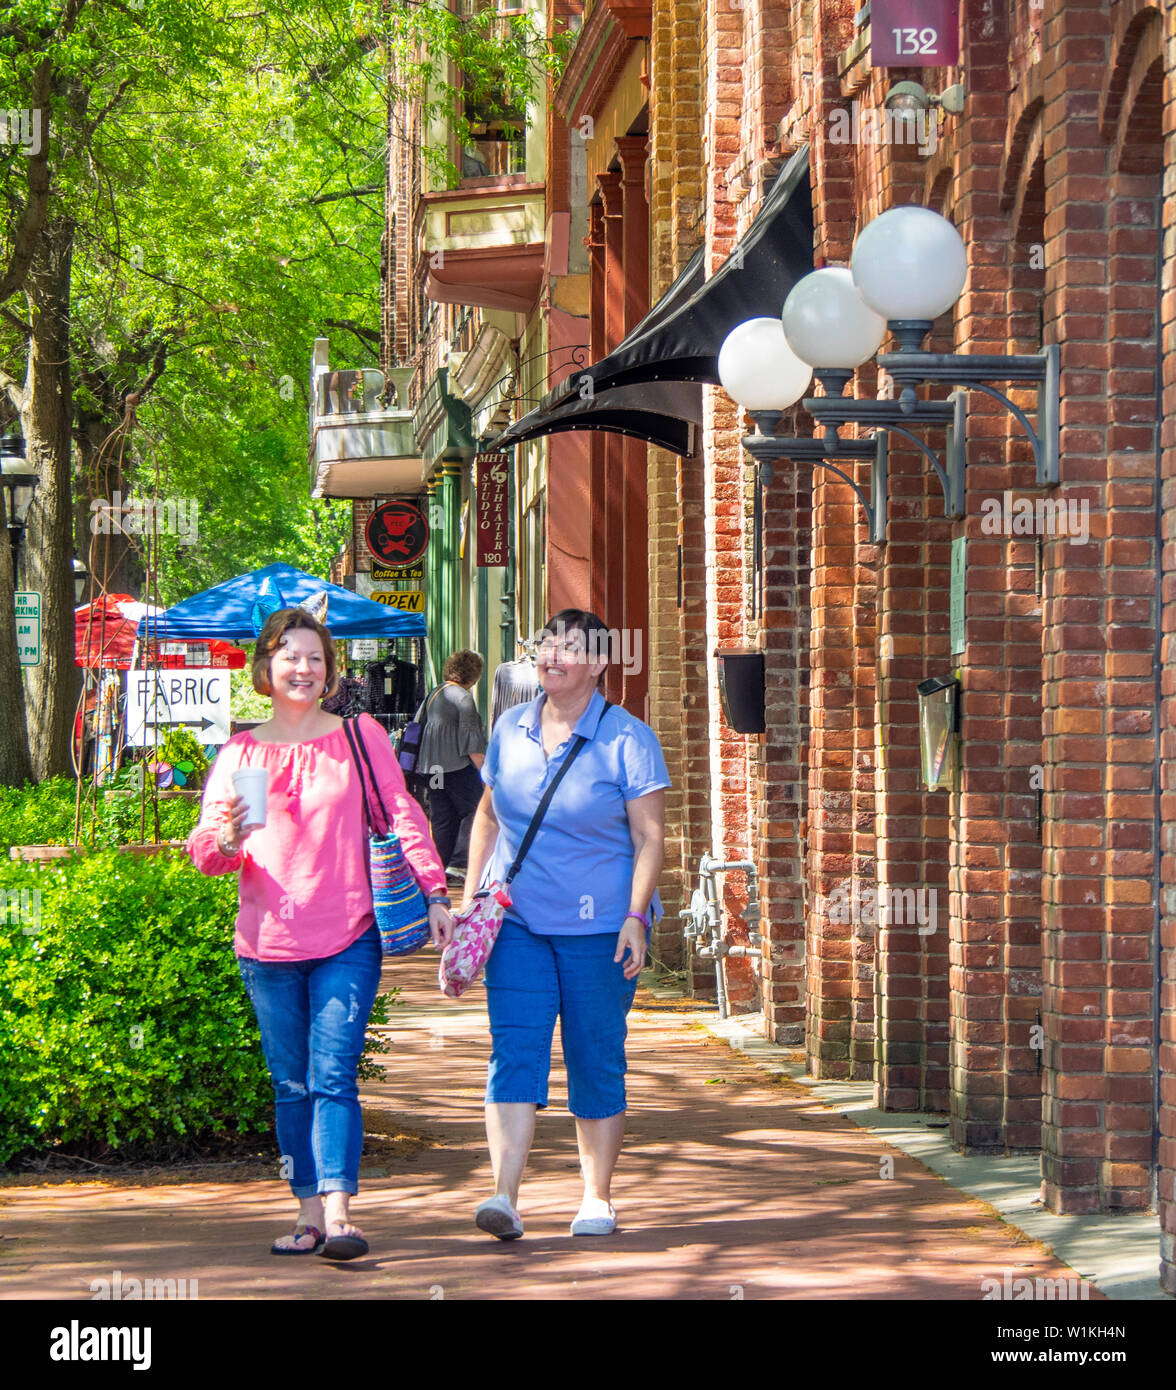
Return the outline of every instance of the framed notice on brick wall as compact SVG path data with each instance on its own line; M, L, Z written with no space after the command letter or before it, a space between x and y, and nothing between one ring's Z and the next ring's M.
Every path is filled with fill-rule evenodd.
M506 453L484 453L477 456L475 476L476 496L475 530L476 542L476 566L481 567L496 567L508 565L509 557L508 495L509 461Z
M949 614L950 628L950 649L953 656L964 653L966 649L966 537L957 537L952 540L951 552Z
M909 67L945 67L959 63L959 0L872 0L870 15L870 62L873 68Z

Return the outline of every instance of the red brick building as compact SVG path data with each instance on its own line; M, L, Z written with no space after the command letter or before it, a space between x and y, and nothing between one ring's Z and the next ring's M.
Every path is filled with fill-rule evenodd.
M767 1036L804 1047L814 1075L873 1080L883 1108L943 1112L958 1149L994 1153L1041 1149L1046 1205L1058 1212L1158 1207L1163 1287L1176 1293L1176 846L1173 631L1176 627L1176 300L1163 175L1173 131L1173 13L1129 0L961 3L958 64L951 68L871 67L869 5L715 0L595 0L553 102L548 169L587 167L559 196L589 246L588 390L566 385L516 428L531 435L590 427L591 560L582 600L617 627L643 627L649 670L619 691L659 731L674 780L660 958L675 962L675 911L688 901L703 853L756 866L763 958L727 962L731 1007L762 1012ZM963 516L951 518L934 470L903 437L890 439L885 543L875 544L850 485L827 469L780 460L766 486L741 441L750 424L716 382L717 334L741 318L780 313L780 285L809 268L848 263L856 234L886 209L906 203L941 211L963 235L970 275L955 308L936 322L931 349L968 355L1060 352L1059 482L1042 490L1021 424L981 391L969 391ZM920 772L918 682L954 672L960 678L958 764L947 788L927 791ZM766 668L765 733L735 734L720 712L717 649L758 649ZM933 97L962 82L963 112L931 106L914 140L884 114L894 84L918 80ZM722 904L729 941L745 941L746 873L727 873ZM926 922L842 909L911 893L935 910ZM872 360L857 371L846 393L860 402L890 395ZM951 640L952 542L964 547L962 629ZM1082 515L1084 535L1040 523L1042 497ZM779 280L738 273L767 246L780 261ZM813 435L813 417L797 406L776 433ZM1034 392L1012 388L1012 400L1032 415ZM846 464L864 489L872 464ZM796 233L812 224L802 266Z

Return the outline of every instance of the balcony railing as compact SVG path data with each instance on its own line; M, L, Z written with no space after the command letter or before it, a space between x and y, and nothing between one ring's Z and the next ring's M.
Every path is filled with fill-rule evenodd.
M412 413L406 404L411 371L395 369L387 376L376 368L332 370L328 362L329 340L317 339L311 369L309 469L311 497L362 498L418 491L422 478L422 460L413 435Z

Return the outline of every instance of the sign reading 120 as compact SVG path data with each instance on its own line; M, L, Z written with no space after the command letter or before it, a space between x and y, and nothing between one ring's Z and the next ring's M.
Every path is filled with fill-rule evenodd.
M872 0L870 18L870 63L875 68L921 66L953 66L959 62L959 0Z

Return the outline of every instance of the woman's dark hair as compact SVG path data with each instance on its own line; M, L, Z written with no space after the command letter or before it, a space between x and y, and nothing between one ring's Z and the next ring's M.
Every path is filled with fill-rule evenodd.
M293 607L273 612L266 621L257 640L251 666L252 684L258 693L267 696L273 695L270 680L270 664L288 632L297 629L314 631L320 638L325 659L325 673L326 681L323 692L324 699L334 693L337 686L337 659L333 640L328 629L303 608Z
M537 646L548 633L554 638L566 640L568 633L579 632L584 638L586 653L590 661L604 660L607 664L611 657L612 632L598 616L586 610L567 608L553 615L535 635L534 640Z
M442 674L444 680L454 682L464 686L477 681L480 677L484 668L484 659L478 652L464 649L452 653L445 661Z

